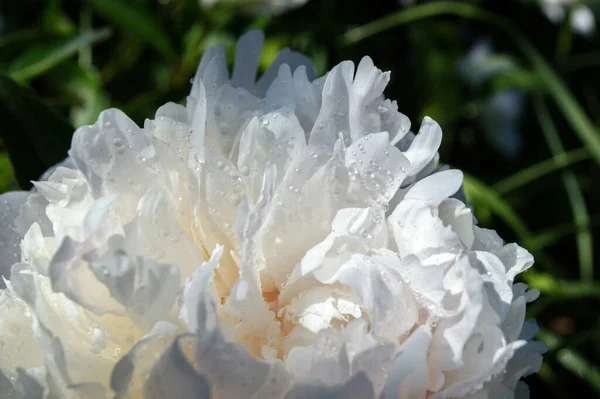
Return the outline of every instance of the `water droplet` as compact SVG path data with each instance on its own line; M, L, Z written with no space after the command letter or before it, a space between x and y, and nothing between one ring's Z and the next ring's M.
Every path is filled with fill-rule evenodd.
M235 206L239 204L241 200L241 199L240 195L236 193L233 193L228 196L228 202L233 205Z

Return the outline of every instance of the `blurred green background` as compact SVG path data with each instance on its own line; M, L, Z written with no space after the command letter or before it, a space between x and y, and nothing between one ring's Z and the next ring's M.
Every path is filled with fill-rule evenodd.
M597 267L597 227L600 222L600 126L600 34L575 32L570 21L577 6L585 6L596 16L600 15L598 1L573 1L574 7L565 7L562 21L550 22L536 0L449 1L413 1L408 7L395 0L359 1L312 0L302 7L275 15L258 14L237 1L221 1L211 8L202 7L199 0L22 0L0 2L0 192L29 187L29 182L65 156L74 126L93 123L101 109L119 107L140 124L166 101L183 101L204 49L223 42L232 58L236 38L251 27L264 29L267 39L262 61L263 69L285 45L311 56L320 75L346 58L358 62L363 55L370 55L379 68L393 72L386 96L398 101L400 111L410 117L416 129L425 115L433 117L444 128L441 161L466 171L465 190L481 226L497 229L504 239L518 242L535 254L536 266L521 278L543 294L529 309L529 316L537 319L541 327L540 338L550 347L540 374L528 378L533 397L596 397L600 396L600 285Z

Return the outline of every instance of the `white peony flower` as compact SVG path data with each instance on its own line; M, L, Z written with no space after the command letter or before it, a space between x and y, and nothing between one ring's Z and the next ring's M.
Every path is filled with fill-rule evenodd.
M505 245L495 232L474 226L472 212L452 195L461 188L461 172L449 169L432 174L437 162L442 129L427 117L416 135L409 132L410 121L397 111L397 104L381 96L390 77L365 56L355 70L353 62L343 62L315 81L307 58L285 49L257 82L255 78L263 37L255 30L239 39L232 76L228 76L224 48L211 49L203 56L185 107L169 102L140 128L118 110L103 111L95 125L81 127L74 133L69 163L57 168L47 180L35 183L36 193L6 193L1 199L2 267L12 266L7 288L0 292L0 368L24 398L363 398L511 398L528 390L518 379L539 369L545 345L531 340L536 333L536 323L524 320L526 304L538 295L513 279L533 264L532 255L515 244Z

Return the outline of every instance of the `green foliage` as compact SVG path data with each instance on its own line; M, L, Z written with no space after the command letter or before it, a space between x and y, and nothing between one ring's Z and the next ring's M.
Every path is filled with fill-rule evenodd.
M30 187L30 180L36 180L46 170L66 158L66 152L70 146L70 139L73 129L70 124L57 116L38 98L28 90L21 86L4 74L0 74L0 119L2 123L0 127L0 135L7 149L11 155L17 181L21 187Z
M0 121L0 192L26 187L50 166L64 158L74 126L93 123L103 108L119 107L140 124L166 101L183 101L203 51L214 44L223 43L231 57L237 35L254 26L265 30L267 39L260 66L263 70L285 45L311 56L320 75L345 58L355 61L368 54L380 68L393 72L387 96L398 101L399 107L417 127L425 114L439 121L444 131L441 160L466 171L465 190L481 226L498 229L503 237L527 247L536 257L536 266L521 279L542 292L542 296L528 311L542 326L540 337L550 348L540 375L529 377L533 397L570 397L571 392L580 392L582 397L596 397L600 392L600 318L597 309L600 304L596 227L600 224L600 144L599 49L600 34L584 37L573 33L568 21L556 26L547 20L534 0L417 2L416 6L403 8L395 1L350 3L340 0L313 0L302 8L276 16L254 16L235 1L225 1L210 9L201 9L199 0L88 0L77 2L62 0L35 0L0 4ZM503 113L489 124L489 101L509 92L519 92L524 99L510 131L497 129L508 116ZM478 62L479 69L494 72L478 78L476 69L464 70L465 57L480 40L488 40L490 55ZM509 135L518 133L522 150L505 153L502 146L515 138Z

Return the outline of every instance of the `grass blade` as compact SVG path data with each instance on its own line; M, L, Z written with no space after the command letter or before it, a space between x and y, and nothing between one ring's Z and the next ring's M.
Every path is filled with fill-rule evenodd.
M484 203L491 208L492 212L502 219L517 235L522 242L523 245L533 252L537 249L537 244L532 234L526 224L522 219L514 210L507 201L502 198L494 189L483 182L465 173L464 178L463 187L468 200L473 204Z
M584 198L574 173L570 171L562 171L562 180L565 187L572 210L575 224L578 230L577 235L577 245L579 257L580 275L582 281L591 281L593 278L593 243L592 234L590 230L590 218ZM538 118L544 135L552 153L556 156L564 153L564 148L552 120L549 112L542 98L537 95L534 99L534 108Z
M551 332L544 329L541 329L538 336L543 339L547 344L551 352L555 352L556 358L559 364L580 378L592 387L596 391L600 394L600 369L592 364L576 351L572 349L564 347L563 343L560 337Z
M538 163L522 170L496 183L493 187L500 195L504 195L546 175L562 169L578 162L590 159L590 152L584 147L561 153L551 158Z
M110 36L110 29L103 29L84 33L67 39L62 39L57 42L46 43L45 45L32 46L25 51L21 57L14 61L9 69L10 76L17 81L23 82L38 76L74 55L81 49L106 39Z

